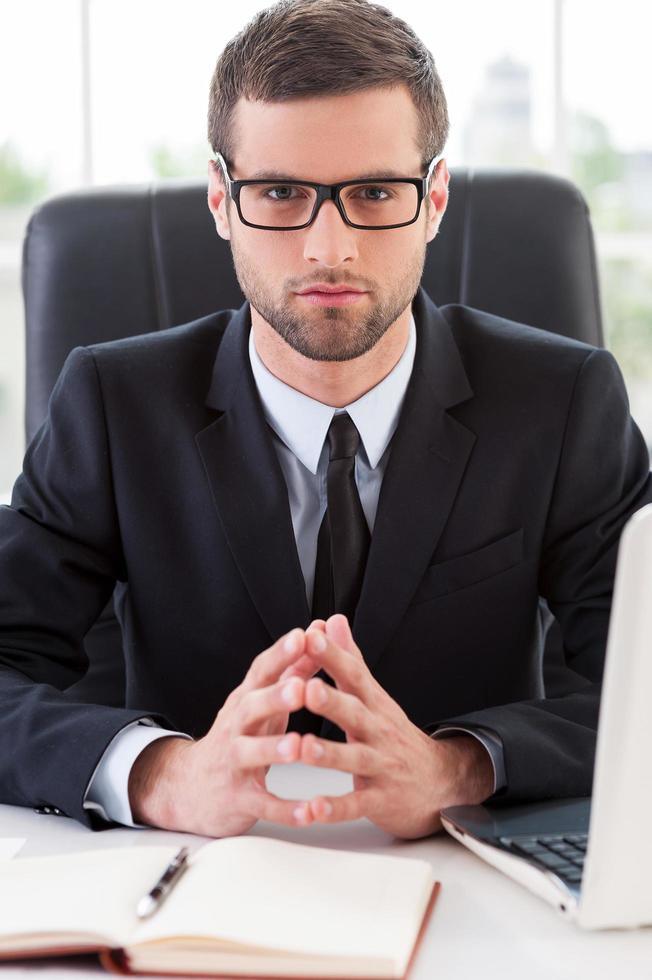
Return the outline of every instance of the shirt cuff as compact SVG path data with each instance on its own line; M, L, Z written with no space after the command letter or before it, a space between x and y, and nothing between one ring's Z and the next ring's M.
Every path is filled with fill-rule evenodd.
M492 795L505 788L507 784L504 760L504 752L502 739L491 730L480 726L475 726L471 728L449 725L442 725L432 732L430 737L435 738L447 737L457 734L466 734L471 735L478 739L488 752L492 764L494 775L494 786Z
M142 718L126 726L116 734L104 752L89 781L83 801L83 809L96 811L104 820L135 828L141 828L147 825L134 823L128 795L128 782L131 769L137 757L147 745L159 738L173 736L193 740L186 734L161 728L150 718Z

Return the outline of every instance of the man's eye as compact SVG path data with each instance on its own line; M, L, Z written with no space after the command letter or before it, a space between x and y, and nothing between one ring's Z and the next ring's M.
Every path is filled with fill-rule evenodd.
M293 191L295 196L299 194L299 189L293 185L274 185L276 186L263 188L262 195L274 201L286 201L292 199Z
M386 200L390 195L389 189L381 186L364 185L358 188L357 189L354 196L361 196L369 202Z

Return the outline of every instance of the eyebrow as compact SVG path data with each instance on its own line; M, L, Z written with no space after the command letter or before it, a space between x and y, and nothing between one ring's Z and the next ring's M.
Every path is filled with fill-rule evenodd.
M308 179L275 170L260 170L254 172L251 177L242 179L282 180L294 182L298 182L307 181ZM384 178L404 178L412 175L405 175L388 167L388 169L380 170L357 176L351 180L364 180L369 179L378 180Z

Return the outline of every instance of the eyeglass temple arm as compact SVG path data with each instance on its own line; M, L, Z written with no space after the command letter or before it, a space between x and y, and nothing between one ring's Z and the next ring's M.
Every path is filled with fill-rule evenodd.
M441 160L444 159L444 154L442 153L433 158L430 163L428 167L427 173L425 179L428 183L434 171Z

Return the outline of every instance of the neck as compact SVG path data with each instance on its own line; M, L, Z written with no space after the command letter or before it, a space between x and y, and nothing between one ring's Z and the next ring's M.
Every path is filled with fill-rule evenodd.
M406 348L412 312L410 304L372 349L360 357L347 361L315 361L299 353L289 346L260 315L255 309L251 308L252 328L256 350L262 362L269 371L287 385L316 400L333 407L343 407L355 401L378 384L393 370Z

